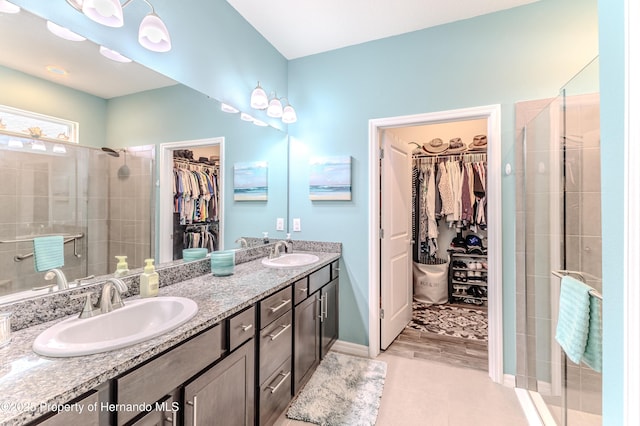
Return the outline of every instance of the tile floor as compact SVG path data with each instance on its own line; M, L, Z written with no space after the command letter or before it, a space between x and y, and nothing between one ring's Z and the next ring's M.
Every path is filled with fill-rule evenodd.
M478 370L422 359L411 359L384 352L377 359L387 362L387 375L376 426L511 426L528 425L513 389L492 382L485 371ZM290 420L283 416L276 422L276 426L303 426L309 423Z

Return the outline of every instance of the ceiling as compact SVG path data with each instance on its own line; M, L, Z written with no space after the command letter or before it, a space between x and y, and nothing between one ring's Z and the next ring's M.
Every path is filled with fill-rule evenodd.
M287 59L293 59L366 42L478 16L535 2L536 0L320 0L268 0L227 0L241 15Z
M90 41L74 42L61 39L48 31L44 20L22 9L21 13L11 14L0 13L0 65L4 66L106 99L177 84L173 80L134 62L128 63L118 63L104 57L99 53L97 45ZM57 75L46 70L47 65L54 65L67 71L68 75ZM76 13L70 7L71 13Z

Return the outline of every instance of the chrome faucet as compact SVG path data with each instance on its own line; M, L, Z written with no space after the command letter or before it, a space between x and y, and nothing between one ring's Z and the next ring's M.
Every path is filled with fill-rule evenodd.
M125 283L121 279L115 278L111 278L103 285L100 298L98 302L101 314L107 313L124 306L124 304L121 298L121 294L127 291L128 289Z
M246 248L248 247L248 243L246 239L242 237L241 237L236 240L235 241L236 244L240 243L240 248Z
M121 294L127 291L128 289L125 283L121 280L117 278L109 278L102 288L101 294L96 305L93 305L91 299L92 293L90 292L83 293L71 296L71 299L76 299L85 298L85 302L78 318L89 318L98 315L110 312L116 309L123 307L124 303L121 298Z
M47 288L50 289L50 292L53 291L53 287L57 286L58 290L62 290L69 289L69 284L64 274L60 269L55 268L46 272L45 277L44 275L45 280L50 281L56 278L56 282L48 285L33 288L34 291L45 289Z
M288 249L286 241L281 240L275 243L269 255L269 259L271 259L279 257L281 252L280 247L284 248L284 252L287 253Z

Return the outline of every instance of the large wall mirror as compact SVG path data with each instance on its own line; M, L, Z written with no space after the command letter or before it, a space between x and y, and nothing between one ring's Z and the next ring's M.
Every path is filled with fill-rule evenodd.
M274 238L284 238L284 231L275 230L276 218L283 218L287 224L287 178L288 138L284 132L270 127L260 127L240 120L239 115L222 112L218 101L135 63L117 63L100 56L97 45L88 40L75 42L60 39L49 32L43 19L23 10L17 14L0 14L0 104L79 123L79 145L45 140L45 151L33 149L37 139L0 136L0 177L3 183L0 195L0 269L0 302L41 294L30 289L48 284L42 272L35 272L32 258L16 261L16 257L34 251L30 237L50 233L83 234L83 238L65 244L65 273L70 280L115 271L115 251L126 251L134 266L147 256L159 257L161 237L173 231L160 226L160 209L172 210L173 204L160 199L158 161L162 143L177 149L222 144L223 230L219 247L236 248L235 240L240 236L261 237L267 231ZM233 195L233 172L235 163L266 162L268 166L267 201L235 201ZM48 75L44 67L48 65L56 66ZM119 155L102 151L106 146Z

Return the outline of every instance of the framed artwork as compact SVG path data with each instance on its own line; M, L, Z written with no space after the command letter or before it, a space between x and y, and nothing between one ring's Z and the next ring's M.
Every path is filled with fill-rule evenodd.
M267 175L268 167L267 162L261 161L255 162L243 162L234 164L234 201L266 201L268 188L267 181Z
M351 200L351 156L334 156L332 157L322 157L310 159L310 183L309 192L311 200L335 200L346 201Z

